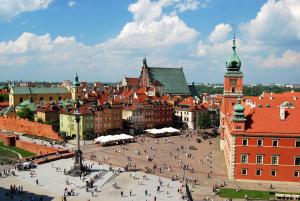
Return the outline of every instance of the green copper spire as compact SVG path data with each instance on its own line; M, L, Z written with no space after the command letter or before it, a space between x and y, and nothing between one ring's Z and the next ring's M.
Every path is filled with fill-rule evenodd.
M237 104L235 104L234 108L234 112L233 121L244 121L246 120L244 114L244 110L245 110L243 105L241 103L241 99L239 95L238 99Z
M227 62L226 61L226 66L228 71L239 71L241 66L241 62L236 52L236 42L235 31L235 27L234 30L234 34L233 39L232 52Z
M78 76L76 71L76 75L74 79L76 80L73 82L73 85L78 87L79 85L80 87L80 84L78 80Z

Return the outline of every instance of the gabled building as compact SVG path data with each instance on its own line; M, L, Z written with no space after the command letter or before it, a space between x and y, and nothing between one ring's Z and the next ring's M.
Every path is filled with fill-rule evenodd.
M188 87L182 66L181 68L175 68L153 67L148 67L146 60L147 59L144 59L139 82L140 87L154 87L155 89L156 94L161 95L165 94L176 95L189 96L191 93Z

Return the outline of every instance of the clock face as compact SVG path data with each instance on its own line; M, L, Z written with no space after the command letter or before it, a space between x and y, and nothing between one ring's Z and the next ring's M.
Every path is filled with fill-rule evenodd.
M232 79L230 80L231 86L236 86L237 84L237 80L236 79Z

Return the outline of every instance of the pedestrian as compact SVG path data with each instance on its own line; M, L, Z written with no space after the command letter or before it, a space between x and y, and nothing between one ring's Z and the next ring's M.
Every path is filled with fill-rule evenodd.
M123 197L123 191L121 191L121 197Z
M36 180L36 184L38 187L39 183L38 179L36 179Z
M132 190L130 190L130 196L132 196Z
M145 191L145 196L147 196L147 188Z

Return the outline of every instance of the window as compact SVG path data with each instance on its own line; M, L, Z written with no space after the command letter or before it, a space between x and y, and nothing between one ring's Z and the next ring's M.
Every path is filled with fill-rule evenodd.
M18 99L21 101L19 101L20 103L23 102L23 98Z
M295 159L295 165L300 165L300 156L296 156Z
M247 169L242 169L241 172L242 175L247 175Z
M278 147L278 140L272 140L272 146L274 147Z
M300 174L299 171L294 171L294 177L299 177Z
M257 169L256 172L256 176L261 176L262 172L262 170L261 169Z
M263 146L263 140L262 139L258 139L257 142L257 146Z
M297 139L296 142L296 147L300 147L300 139Z
M271 176L276 176L277 172L276 170L271 170Z
M263 155L256 155L256 164L263 164Z
M247 146L248 144L248 139L242 139L242 145Z
M278 165L278 156L277 155L273 155L272 157L271 155L271 164L274 165Z
M248 154L242 154L241 157L241 163L245 164L248 163Z

